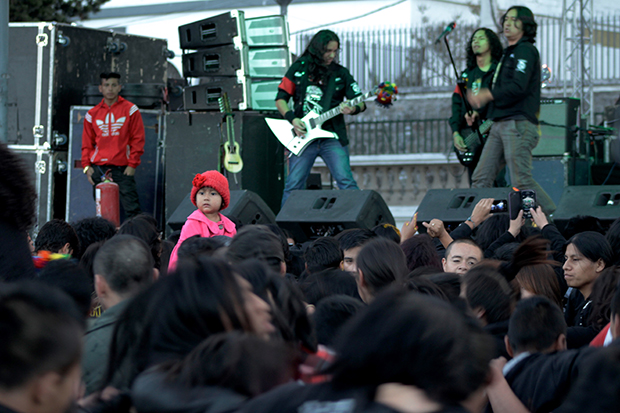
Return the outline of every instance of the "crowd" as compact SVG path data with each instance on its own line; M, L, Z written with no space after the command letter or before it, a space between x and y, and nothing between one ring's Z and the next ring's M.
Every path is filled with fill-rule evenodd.
M34 220L33 192L23 166L5 146L0 146L0 233L6 246L0 254L0 412L302 412L616 412L620 404L620 321L620 268L620 219L607 229L594 217L575 217L561 233L540 208L532 211L532 219L490 213L492 200L480 200L470 218L448 234L440 218L418 224L414 218L400 229L384 223L372 229L355 229L301 243L275 225L239 225L232 215L224 220L220 212L229 203L228 187L213 170L197 176L192 183L193 201L197 208L182 231L162 240L160 224L151 217L139 214L117 227L100 217L70 223L54 219L41 227L29 248L27 233Z

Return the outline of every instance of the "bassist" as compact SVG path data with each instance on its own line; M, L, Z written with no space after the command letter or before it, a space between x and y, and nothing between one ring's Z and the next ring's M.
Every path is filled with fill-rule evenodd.
M476 95L481 88L490 88L495 70L503 52L503 48L497 35L491 30L484 28L478 28L472 35L466 49L467 55L466 62L468 67L461 75L461 80L464 84L464 89ZM474 119L478 122L478 126L486 120L487 106L477 109L471 117L467 111L459 86L457 84L452 99L452 115L449 121L453 133L454 145L456 150L461 152L459 159L468 169L470 181L482 149L482 145L474 149L465 145L464 138L471 133ZM464 153L467 153L467 161L464 160Z
M340 44L338 36L330 30L322 30L315 35L302 55L289 69L279 86L276 98L276 105L281 115L294 126L295 133L301 136L306 132L300 119L311 110L321 113L340 104L342 114L355 115L365 110L366 105L362 102L354 107L342 102L346 99L351 99L362 94L360 88L347 69L335 62ZM289 158L289 171L282 199L283 206L292 190L305 189L305 184L315 160L319 156L324 160L340 189L359 189L351 171L349 160L348 140L343 116L339 115L324 123L322 128L336 133L339 139L316 139L298 156L291 154ZM292 97L294 102L293 109L289 108L287 101Z

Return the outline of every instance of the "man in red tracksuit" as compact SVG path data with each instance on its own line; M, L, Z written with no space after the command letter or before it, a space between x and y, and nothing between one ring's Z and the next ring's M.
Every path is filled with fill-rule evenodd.
M132 217L141 212L134 175L136 168L140 163L140 158L144 152L145 135L143 122L137 106L119 96L121 90L120 73L102 73L99 89L103 96L103 100L88 112L85 118L82 139L82 166L90 184L95 185L101 181L107 170L111 169L113 181L119 185L120 200L127 216Z

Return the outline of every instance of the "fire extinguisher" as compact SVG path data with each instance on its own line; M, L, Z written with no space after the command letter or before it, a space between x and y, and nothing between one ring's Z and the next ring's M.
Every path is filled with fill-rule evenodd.
M95 188L96 208L96 214L98 217L102 217L113 223L116 227L120 226L119 188L117 184L112 181L111 170L107 170L105 174L104 179L101 183L97 184Z

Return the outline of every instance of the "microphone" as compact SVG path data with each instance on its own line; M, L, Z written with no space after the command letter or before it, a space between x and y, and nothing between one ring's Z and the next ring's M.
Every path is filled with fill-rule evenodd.
M449 24L437 39L434 44L438 44L442 39L455 29L456 25L456 22L453 22Z

